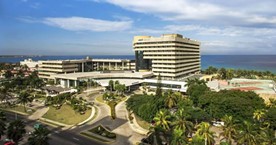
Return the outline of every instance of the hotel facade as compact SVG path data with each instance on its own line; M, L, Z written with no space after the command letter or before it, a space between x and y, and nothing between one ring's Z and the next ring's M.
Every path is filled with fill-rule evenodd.
M152 71L155 76L160 75L162 79L173 80L178 80L191 74L195 74L200 73L201 68L200 63L201 65L200 50L200 42L192 39L186 38L179 34L165 34L160 37L144 36L135 36L133 42L133 48L135 52L136 66L135 71Z
M52 79L54 78L50 76L52 75L59 74L65 74L82 72L103 71L127 70L134 70L135 68L135 62L134 60L116 59L94 59L87 57L89 58L84 59L72 60L52 60L38 61L38 74L40 78L45 79Z

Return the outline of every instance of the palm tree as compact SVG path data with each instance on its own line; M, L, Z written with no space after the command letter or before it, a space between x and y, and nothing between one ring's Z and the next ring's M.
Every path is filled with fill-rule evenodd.
M181 110L178 110L177 114L176 112L175 121L174 120L173 124L176 129L184 130L182 131L186 134L184 135L188 135L192 133L193 129L193 123L187 120L186 121L186 116L183 109L179 109Z
M169 108L171 108L177 104L177 100L176 95L171 91L173 90L169 90L168 93L167 97L165 99L165 105Z
M223 139L221 140L226 139L226 141L230 144L232 143L233 137L234 139L237 133L236 127L236 123L235 125L234 120L232 116L229 116L227 115L223 117L222 120L224 122L224 126L222 126L222 128L223 132L219 135L224 137L223 138Z
M170 145L183 145L188 144L187 138L185 136L183 130L179 129L177 129L175 128L172 133L172 137L170 143Z
M257 132L254 127L254 125L246 121L245 120L242 127L242 131L241 129L238 134L239 134L238 137L238 141L237 141L239 145L243 144L246 145L257 145L256 137L257 133Z
M5 114L1 111L0 112L0 140L2 135L3 136L5 134L6 126L6 122L5 124L6 118Z
M212 131L210 131L210 124L206 122L202 122L195 127L197 128L196 135L203 137L205 141L205 145L213 145L215 142L214 137L216 136L213 134L216 134Z
M272 98L269 98L269 106L267 107L273 108L271 107L276 107L276 99Z
M259 109L255 111L253 115L253 118L260 122L264 119L265 113L266 112L262 109Z
M18 120L14 120L16 121L11 122L8 127L7 130L7 136L8 138L13 140L17 145L18 143L21 139L22 139L24 134L26 133L25 126L23 122L24 121Z
M257 137L260 144L263 145L276 145L276 143L275 130L267 128L263 129L262 129L260 133Z
M110 80L108 85L111 92L112 90L113 92L114 84L113 80Z
M12 98L9 92L8 93L8 88L4 86L5 87L0 88L0 100L5 102L6 105L9 105L9 100Z
M170 117L170 115L166 114L168 113L161 110L156 114L156 115L153 120L155 121L157 127L158 126L159 126L165 130L169 130L169 125L171 122L169 121Z
M30 102L32 102L33 99L31 98L30 94L25 91L20 93L17 101L19 101L17 102L21 104L24 106L24 110L26 113L26 104Z
M49 136L50 131L45 127L38 127L40 128L36 128L35 130L28 139L28 141L29 145L49 145L48 141L49 139L48 134Z

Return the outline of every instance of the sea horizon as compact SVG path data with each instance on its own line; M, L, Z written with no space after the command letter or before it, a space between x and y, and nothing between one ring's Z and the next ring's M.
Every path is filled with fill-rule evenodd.
M224 68L252 70L261 71L269 71L275 73L276 73L276 55L222 55L215 55L208 54L204 55L201 55L201 69L203 70L211 66L219 68L225 67ZM17 63L26 59L30 58L35 61L42 60L56 60L77 59L82 59L87 57L88 56L92 58L99 59L135 59L135 55L1 55L0 58L0 62L3 63Z

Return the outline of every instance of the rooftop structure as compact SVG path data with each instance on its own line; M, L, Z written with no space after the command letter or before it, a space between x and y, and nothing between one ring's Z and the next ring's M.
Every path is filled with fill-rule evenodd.
M20 61L20 65L23 66L25 65L29 67L27 68L30 68L30 70L36 70L38 66L39 62L38 64L38 61L33 61L33 60L29 58L30 59L25 59L24 61Z
M191 74L200 73L200 42L186 38L179 34L165 34L160 37L144 36L135 36L133 42L133 47L135 52L136 64L136 71L152 71L156 77L159 73L163 79L167 79L174 80L180 79Z
M102 71L100 72L87 72L79 73L61 74L55 74L50 76L53 78L54 78L56 82L60 82L60 85L63 87L76 87L80 81L95 80L118 80L124 80L125 82L128 82L125 80L129 79L132 83L135 83L136 82L141 83L141 81L138 82L137 80L142 80L146 78L150 78L153 76L152 72L141 72L123 71ZM102 81L103 85L105 83ZM128 84L126 83L127 84L125 85L130 85Z

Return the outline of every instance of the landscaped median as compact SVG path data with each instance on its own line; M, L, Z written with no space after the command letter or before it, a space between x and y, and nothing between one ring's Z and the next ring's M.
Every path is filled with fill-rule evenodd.
M116 134L111 132L106 128L101 125L98 126L94 128L80 133L82 135L86 137L90 138L99 142L107 143L111 143L116 141Z
M81 114L73 110L72 107L66 104L63 104L60 109L56 109L55 107L51 106L50 106L48 111L44 116L43 114L43 118L48 119L53 121L58 122L69 125L74 125L84 121L90 117L92 111L93 110L89 109L83 114Z
M98 102L106 104L110 107L111 118L114 119L116 119L116 112L115 108L117 104L121 102L126 100L128 98L126 97L120 97L115 95L115 94L112 93L108 94L106 93L102 96L98 96L96 99Z

